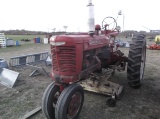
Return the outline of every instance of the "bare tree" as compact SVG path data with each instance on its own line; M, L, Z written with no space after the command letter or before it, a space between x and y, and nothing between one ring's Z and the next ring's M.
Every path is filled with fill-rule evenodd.
M56 30L56 28L55 28L52 29L54 33Z
M65 30L66 33L66 28L67 30L68 26L63 26L63 27Z

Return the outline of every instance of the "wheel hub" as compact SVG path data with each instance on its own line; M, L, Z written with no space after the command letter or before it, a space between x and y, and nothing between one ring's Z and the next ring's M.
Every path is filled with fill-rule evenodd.
M57 102L60 95L59 91L58 93L57 91L55 95L54 94L53 103L53 107L55 108Z
M81 93L78 92L74 94L71 99L70 103L68 107L68 118L72 118L76 115L79 110L81 105L82 99Z

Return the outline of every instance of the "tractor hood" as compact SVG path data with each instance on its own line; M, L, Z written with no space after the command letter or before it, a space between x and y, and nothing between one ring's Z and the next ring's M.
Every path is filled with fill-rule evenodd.
M58 46L63 45L67 45L65 46L69 45L68 46L80 43L83 43L84 41L84 39L92 39L92 37L87 34L88 35L64 35L52 36L50 39L50 44L53 45Z
M91 36L87 34L88 35L64 35L52 36L50 39L50 44L54 46L60 46L64 45L67 46L71 46L76 44L80 44L87 43L90 45L97 45L104 44L102 45L107 44L109 44L110 40L110 35L105 35L107 36L103 35L99 36L95 35Z
M57 36L52 36L50 39L50 44L53 45L58 46L63 45L67 45L65 46L69 45L67 46L73 45L79 43L83 43L83 40L87 38L91 38L90 37L89 35L59 35Z

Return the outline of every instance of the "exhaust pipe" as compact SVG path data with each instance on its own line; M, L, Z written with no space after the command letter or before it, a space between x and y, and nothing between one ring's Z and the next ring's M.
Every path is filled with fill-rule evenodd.
M88 20L89 34L92 35L94 34L95 30L95 24L94 11L94 5L92 4L92 0L89 0L89 2L87 6L88 7L89 15Z

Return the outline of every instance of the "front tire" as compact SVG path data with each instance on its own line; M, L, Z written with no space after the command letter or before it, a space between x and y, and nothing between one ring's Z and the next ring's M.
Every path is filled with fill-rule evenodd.
M55 85L53 81L46 89L43 95L42 102L42 110L43 114L48 118L46 119L55 119L55 106L57 102L58 98L60 95L60 90L59 86Z
M84 100L84 91L82 87L78 84L72 84L70 85L64 89L58 100L57 104L56 105L55 116L56 114L56 119L77 119L82 107Z
M143 34L139 35L135 38L132 38L132 43L130 44L130 48L128 58L127 74L127 78L131 87L138 88L141 86L144 74L145 65L146 57L146 42L145 35L141 35Z

